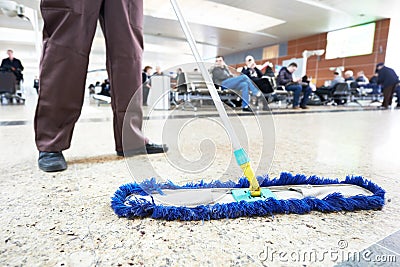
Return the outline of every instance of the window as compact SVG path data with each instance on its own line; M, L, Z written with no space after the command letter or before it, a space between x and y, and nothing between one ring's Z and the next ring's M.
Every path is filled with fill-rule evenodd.
M265 47L263 50L263 59L269 59L278 58L279 56L279 45L272 45L274 46Z

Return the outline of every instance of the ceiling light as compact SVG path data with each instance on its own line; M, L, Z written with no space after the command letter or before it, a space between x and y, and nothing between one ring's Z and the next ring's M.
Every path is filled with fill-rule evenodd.
M335 8L330 5L321 3L321 1L305 0L296 0L296 1L313 6L323 9L329 10L332 11L339 13L344 13L345 15L345 12L336 8Z
M188 22L220 28L245 32L257 32L277 25L285 23L285 21L246 10L230 6L209 1L199 0L186 0L181 2L181 8ZM144 3L144 15L164 19L177 20L169 1L161 0L146 0ZM204 10L204 12L199 12L199 9ZM246 23L242 23L245 19Z
M35 35L33 30L24 30L20 29L4 28L0 27L0 41L4 42L8 42L25 43L34 44L35 42Z

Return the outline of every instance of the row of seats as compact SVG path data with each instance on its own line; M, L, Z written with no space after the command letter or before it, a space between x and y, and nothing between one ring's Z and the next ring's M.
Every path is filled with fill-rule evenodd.
M311 104L318 105L324 105L331 104L338 105L342 104L355 103L361 106L360 100L366 100L370 99L372 103L379 100L382 96L381 92L375 92L371 89L367 89L359 86L357 82L345 82L343 83L338 83L330 95L326 95L325 101L321 101L321 99L314 93L310 96ZM285 102L287 107L292 103L293 99L292 92L286 91L284 86L280 85L277 85L276 78L264 76L263 78L268 79L273 88L273 92L268 94L264 94L269 103L274 102L278 102L278 106L280 107L282 102Z
M171 103L184 109L188 107L194 110L198 110L194 103L195 101L201 106L205 100L212 100L206 83L201 73L197 71L189 72L180 73L177 78L176 83L171 93ZM376 94L367 93L368 91L363 88L360 88L356 82L350 83L341 83L337 84L332 94L326 97L326 101L321 101L317 95L313 94L311 96L311 103L323 105L326 104L346 104L354 102L355 103L361 105L359 100L365 100L370 98L371 102L375 102L381 97L380 93ZM273 88L273 92L264 95L268 103L275 103L278 108L284 107L288 107L292 104L293 98L292 92L286 90L284 86L278 85L275 77L263 76L262 79L267 79ZM231 89L226 89L222 90L220 86L215 85L221 100L231 107L239 106L241 98L239 92ZM259 104L257 98L254 98L255 102L253 102L257 107ZM103 99L96 99L100 101L106 101ZM107 98L107 103L111 102Z
M188 72L180 73L177 78L177 85L174 90L175 95L172 102L177 105L179 101L182 102L180 106L184 109L188 106L196 110L198 109L193 104L194 101L198 101L200 106L204 100L212 100L211 96L208 89L207 84L204 79L201 73L196 71L192 72ZM222 90L221 86L215 85L218 93L222 101L232 107L236 107L238 101L240 101L240 98L235 90L227 89Z
M193 72L188 72L180 73L177 78L176 85L174 89L175 96L173 98L172 102L177 105L179 101L184 103L181 104L182 109L188 106L196 110L197 108L193 105L193 101L197 101L201 104L203 100L210 100L212 99L209 93L205 80L200 72L195 71ZM275 77L264 76L272 86L273 92L264 95L269 103L276 102L279 108L284 104L286 104L286 108L290 104L293 98L291 92L285 90L285 86L278 86ZM223 101L228 105L232 107L236 107L241 98L239 93L237 91L230 89L224 89L223 91L219 85L215 85L218 93L222 101ZM258 101L254 104L258 105Z

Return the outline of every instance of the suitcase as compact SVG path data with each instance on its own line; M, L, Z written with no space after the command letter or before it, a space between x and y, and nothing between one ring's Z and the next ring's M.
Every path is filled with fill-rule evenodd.
M16 77L14 73L9 71L0 71L0 94L1 100L0 100L2 105L7 104L24 104L26 99L22 96L22 92L20 91L17 92L16 89L17 82Z
M2 94L4 93L15 94L16 77L15 77L14 73L7 71L0 71L0 93Z

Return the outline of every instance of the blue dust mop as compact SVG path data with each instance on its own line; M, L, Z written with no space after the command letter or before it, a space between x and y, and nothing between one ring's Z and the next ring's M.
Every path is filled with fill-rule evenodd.
M271 179L267 177L258 177L261 187L266 187L279 197L269 197L265 199L251 202L244 200L238 202L234 201L223 203L218 203L221 199L217 200L215 204L197 205L191 207L186 205L178 206L161 203L157 203L161 195L154 197L145 192L142 188L151 189L156 195L166 191L187 192L194 191L190 195L193 199L197 194L202 195L201 190L205 192L215 190L226 190L228 196L232 195L228 193L233 189L250 187L247 179L242 178L236 183L232 181L224 182L215 181L210 183L200 182L196 184L187 184L183 186L178 186L171 182L159 183L154 179L145 181L140 184L134 183L123 185L115 192L111 205L114 211L118 216L127 218L144 217L150 217L155 219L176 220L186 221L191 220L206 220L255 216L267 216L275 214L288 214L292 213L303 214L313 211L330 212L381 209L384 205L384 199L385 191L377 185L359 176L347 176L343 182L336 179L319 178L315 176L293 175L289 173L282 173L279 178ZM322 191L332 186L332 191L325 194L321 194L322 198L318 195L308 194L299 189ZM295 198L290 197L295 193ZM176 199L172 199L175 204ZM302 195L307 197L301 198Z
M118 216L131 218L136 217L149 217L170 220L204 220L241 217L242 216L263 216L278 213L297 213L301 214L315 210L327 212L345 210L350 211L362 209L380 209L384 204L384 190L371 182L359 177L347 177L344 182L328 179L322 179L314 176L307 178L301 175L294 176L284 172L279 179L270 180L266 177L256 177L250 165L250 159L240 143L231 124L208 71L202 61L191 32L175 0L170 0L198 65L223 124L230 137L236 161L243 171L245 178L241 178L238 183L217 181L209 183L188 184L183 186L176 185L171 182L159 183L154 179L148 180L139 184L134 183L121 186L112 199L112 208Z

